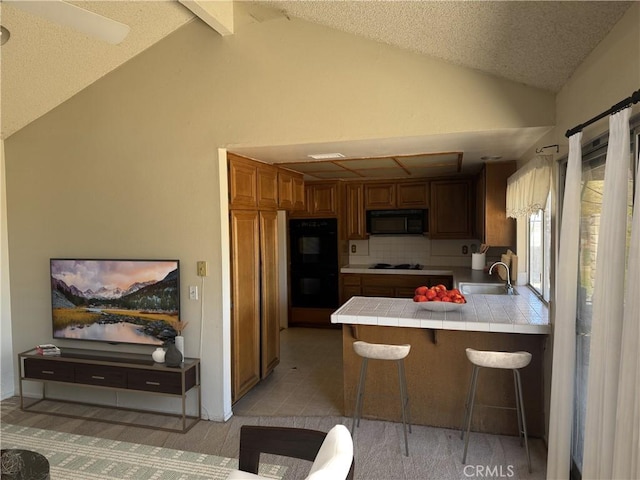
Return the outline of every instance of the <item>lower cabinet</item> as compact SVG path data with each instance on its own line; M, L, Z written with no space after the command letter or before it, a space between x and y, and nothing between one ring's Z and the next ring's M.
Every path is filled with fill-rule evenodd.
M384 297L397 298L413 298L415 289L419 286L425 285L429 287L440 284L444 285L449 289L453 288L453 277L440 275L413 275L391 274L341 274L341 304L345 303L349 299L354 296Z
M231 366L232 382L232 402L237 401L262 379L266 377L279 362L278 270L277 265L277 211L230 210L231 249L232 307L231 316L232 362Z

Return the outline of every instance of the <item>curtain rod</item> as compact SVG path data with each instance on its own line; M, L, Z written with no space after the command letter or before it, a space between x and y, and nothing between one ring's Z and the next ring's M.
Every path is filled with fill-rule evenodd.
M580 132L584 128L609 115L625 108L630 105L640 102L640 90L637 90L629 97L614 105L609 109L601 113L595 117L571 129L567 130L565 137L569 138L576 133Z

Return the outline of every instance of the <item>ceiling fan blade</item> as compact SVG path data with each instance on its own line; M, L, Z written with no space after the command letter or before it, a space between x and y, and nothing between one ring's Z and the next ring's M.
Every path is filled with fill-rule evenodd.
M9 1L3 0L3 2L12 6L28 12L46 19L52 22L65 26L115 45L123 41L129 32L130 28L129 26L111 19L60 0L34 1Z

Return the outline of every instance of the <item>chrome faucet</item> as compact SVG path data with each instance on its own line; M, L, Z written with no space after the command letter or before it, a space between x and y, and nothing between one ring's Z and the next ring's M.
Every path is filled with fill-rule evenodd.
M514 289L511 283L510 276L510 270L508 266L508 265L503 262L500 261L498 262L493 263L489 269L488 273L491 274L493 269L496 265L502 265L505 267L507 275L506 287L506 291L508 295L514 295Z

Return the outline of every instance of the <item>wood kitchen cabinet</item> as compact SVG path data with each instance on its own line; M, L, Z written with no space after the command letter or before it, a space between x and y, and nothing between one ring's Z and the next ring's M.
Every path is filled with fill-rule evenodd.
M275 210L279 209L288 210L303 210L305 202L303 174L229 153L228 154L228 174L229 208L234 209Z
M396 205L396 189L394 183L367 183L364 187L364 199L365 209L393 209Z
M292 211L293 210L304 210L304 183L302 174L288 170L289 169L278 168L278 208L284 210Z
M259 215L260 252L261 262L260 277L261 311L260 323L261 333L261 378L265 378L279 364L280 356L280 330L279 307L280 298L279 291L278 246L277 211L261 211Z
M414 181L408 182L400 180L394 182L382 183L377 182L365 183L364 190L364 202L366 210L382 209L409 208L428 208L429 199L428 194L429 188L426 181L422 181L418 182Z
M229 204L230 208L269 209L276 210L278 206L278 182L277 167L228 153L228 170Z
M228 153L228 172L229 202L230 208L256 208L257 204L257 173L256 162Z
M360 274L346 273L341 275L341 295L340 300L342 304L354 296L386 297L395 298L413 298L415 289L419 286L425 285L429 287L441 284L445 285L449 289L453 288L453 277L444 275L414 275L392 274Z
M237 401L262 379L267 376L279 362L279 338L277 244L277 211L240 210L230 210L232 308L231 315L232 362L231 366L232 380L232 402Z
M506 217L506 196L507 180L516 170L516 161L496 163L486 163L482 169L476 180L476 215L475 229L477 237L484 243L494 246L501 246L515 248L516 244L516 219Z
M468 239L473 237L472 226L471 194L472 186L470 179L457 179L453 180L444 180L432 181L430 185L429 234L431 239L452 239L457 238Z
M265 164L259 164L256 166L257 174L257 198L256 205L258 209L265 210L267 209L274 210L278 209L278 172L277 167Z
M293 211L301 211L305 210L305 201L306 203L305 194L305 186L302 174L293 176Z
M363 203L364 199L364 185L361 183L348 183L345 188L346 227L346 234L348 240L367 239L365 212Z
M397 208L428 208L429 202L429 184L425 181L420 182L401 182L396 185L397 194L396 197L396 204Z
M338 183L335 181L321 181L317 182L307 183L304 185L305 197L305 208L301 211L294 211L290 214L292 218L304 218L308 217L329 218L338 216L339 200Z

